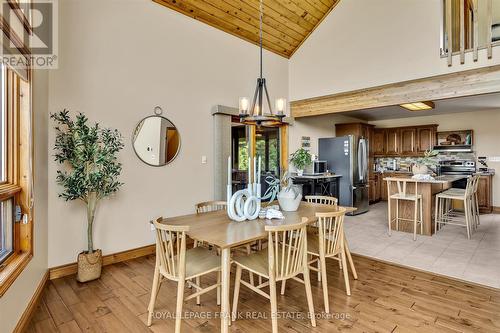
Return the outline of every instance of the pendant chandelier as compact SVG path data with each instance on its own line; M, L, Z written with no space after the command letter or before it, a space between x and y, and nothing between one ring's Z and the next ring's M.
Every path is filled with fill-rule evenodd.
M249 99L246 97L241 97L239 100L239 112L240 122L247 125L252 125L268 127L272 127L279 126L282 122L285 116L286 106L286 99L282 98L276 99L275 104L276 113L273 113L273 110L266 85L266 80L263 76L263 49L262 45L263 35L262 31L263 19L263 5L262 0L260 0L260 75L258 79L256 88L250 109ZM264 113L264 103L266 103L268 108L268 113Z

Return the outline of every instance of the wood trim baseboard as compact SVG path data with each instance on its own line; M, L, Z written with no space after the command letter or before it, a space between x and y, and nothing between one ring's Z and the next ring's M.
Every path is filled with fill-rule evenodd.
M500 214L500 207L496 206L493 206L492 209L492 213L496 214Z
M22 315L12 333L21 333L25 331L39 302L41 299L43 291L49 279L49 271L47 270L38 285L34 293Z
M103 256L103 266L111 265L112 264L153 254L156 252L155 244L151 244L146 246ZM77 273L77 262L68 264L55 267L49 268L49 279L51 280L75 274Z

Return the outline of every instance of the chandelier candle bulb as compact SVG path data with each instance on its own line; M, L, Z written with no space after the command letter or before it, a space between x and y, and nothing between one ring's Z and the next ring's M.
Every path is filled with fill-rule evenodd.
M240 97L239 102L239 113L242 114L247 114L248 112L249 106L249 102L248 98L244 97Z
M278 98L275 103L276 110L279 115L283 115L285 113L286 103L286 99L282 98Z

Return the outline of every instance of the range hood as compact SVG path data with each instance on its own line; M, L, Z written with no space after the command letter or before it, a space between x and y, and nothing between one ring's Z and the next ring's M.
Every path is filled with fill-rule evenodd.
M468 153L473 152L472 145L435 145L433 149L434 151L441 152L461 152Z

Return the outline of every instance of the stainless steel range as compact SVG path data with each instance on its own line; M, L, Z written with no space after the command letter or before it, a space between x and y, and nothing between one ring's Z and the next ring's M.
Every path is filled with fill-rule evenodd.
M438 169L438 173L441 175L460 175L467 176L467 177L476 173L476 164L474 160L466 159L461 160L444 160L440 161ZM467 184L467 178L465 177L463 179L453 182L452 186L455 188L460 188L465 189Z
M476 164L474 160L466 159L461 160L444 160L440 161L439 168L439 173L442 175L471 175L476 173Z

